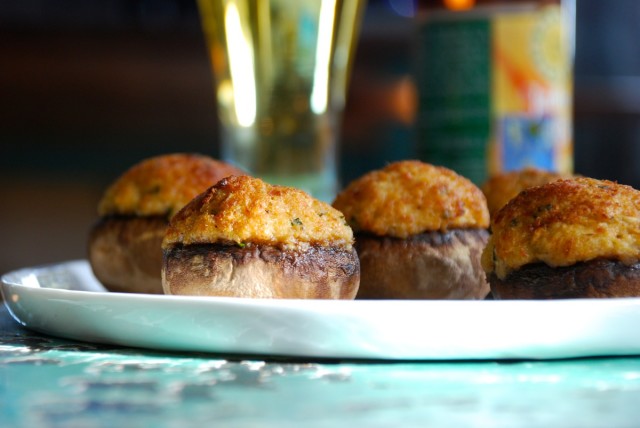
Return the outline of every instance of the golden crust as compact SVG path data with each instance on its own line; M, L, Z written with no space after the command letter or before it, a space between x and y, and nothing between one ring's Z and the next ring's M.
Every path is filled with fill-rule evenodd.
M488 273L494 273L502 280L511 272L527 264L542 262L552 267L567 266L600 258L620 261L626 264L636 263L640 258L640 192L631 187L604 180L588 178L576 178L557 181L524 190L497 213L491 223L492 234L482 256L483 269Z
M259 179L246 176L233 176L222 180L195 198L173 217L163 241L163 249L167 249L176 244L228 243L270 245L282 248L297 248L311 245L334 246L349 248L353 242L353 233L341 213L327 204L313 198L301 190L289 187L270 185Z
M525 189L545 184L549 182L564 178L570 178L570 176L556 172L529 167L521 170L507 172L490 177L482 186L482 190L486 197L489 211L492 216L520 192Z
M99 216L118 215L153 216L159 215L170 217L192 199L207 188L226 176L245 174L240 170L223 162L202 155L192 154L168 154L147 159L133 166L117 179L106 191L98 206Z
M387 165L385 168L371 172L350 183L337 197L332 206L343 212L348 222L355 232L368 232L376 235L403 238L428 231L446 231L452 229L477 228L486 228L489 224L489 216L485 198L480 189L467 179L446 168L435 166L418 161L402 161Z

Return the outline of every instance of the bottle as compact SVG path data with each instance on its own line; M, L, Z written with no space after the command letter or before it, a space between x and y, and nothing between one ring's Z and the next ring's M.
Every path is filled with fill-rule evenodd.
M417 20L415 79L419 98L416 122L417 154L419 158L431 163L448 167L480 185L493 174L530 167L571 174L573 167L572 114L572 75L575 15L575 0L538 1L438 0L421 0Z

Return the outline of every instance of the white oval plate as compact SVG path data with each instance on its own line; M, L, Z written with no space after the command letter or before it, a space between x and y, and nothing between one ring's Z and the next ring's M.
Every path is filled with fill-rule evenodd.
M498 359L541 359L640 354L640 298L537 301L393 301L271 300L108 293L95 278L87 261L80 260L10 272L1 278L5 304L14 318L29 329L69 339L160 350L206 352L246 355L405 360Z

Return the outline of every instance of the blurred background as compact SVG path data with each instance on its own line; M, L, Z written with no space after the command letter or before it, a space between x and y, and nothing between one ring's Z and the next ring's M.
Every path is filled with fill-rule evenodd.
M0 2L0 233L0 273L21 267L86 257L87 232L96 219L96 206L105 186L133 164L146 157L169 152L197 152L218 156L218 128L212 78L195 0L10 0ZM640 98L640 2L633 0L580 0L577 4L574 112L575 167L577 173L640 186ZM413 157L412 124L415 106L411 75L415 8L411 0L370 0L365 13L342 130L340 155L342 183L390 161Z

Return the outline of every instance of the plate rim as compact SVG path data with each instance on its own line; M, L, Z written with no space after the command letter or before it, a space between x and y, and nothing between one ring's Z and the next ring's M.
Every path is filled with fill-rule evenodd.
M68 261L21 268L3 274L0 278L5 305L14 319L25 327L51 335L83 341L96 341L67 335L62 331L36 325L37 320L27 319L8 294L16 292L22 295L22 299L48 299L58 305L79 306L101 304L118 306L141 302L151 303L150 307L163 308L175 308L190 307L198 309L225 311L233 315L234 311L251 314L282 314L304 321L308 318L315 322L322 317L337 317L340 322L352 322L360 328L371 326L381 327L385 334L389 334L384 324L370 320L371 312L389 311L408 321L412 315L420 321L434 322L438 321L449 322L455 319L456 310L480 317L490 315L495 310L513 315L517 324L519 314L552 313L557 318L559 313L568 309L583 315L590 309L596 308L595 318L616 310L622 313L634 313L632 320L640 325L640 298L533 300L332 300L306 299L259 299L204 296L176 296L62 289L32 286L20 283L19 279L35 272L46 273L52 269L83 270L92 274L88 261L83 258ZM398 360L415 359L425 360L478 359L549 359L600 356L606 356L597 349L608 346L616 351L611 355L640 355L640 341L635 341L627 346L593 343L586 339L586 350L568 351L561 349L551 352L511 352L507 349L499 355L481 355L474 357L467 354L457 356L455 351L444 356L426 353L421 355L419 349L431 349L426 345L407 346L412 351L405 355L401 352L360 350L341 352L329 349L320 349L320 356L294 350L284 354L273 352L269 349L252 348L247 353L244 348L222 349L203 349L172 349L177 351L227 353L235 354L282 355L298 357L386 359ZM118 343L118 334L114 337L107 336L98 342L152 349L170 349L154 346L138 346L134 343ZM535 327L534 320L528 319L525 324L529 332ZM536 340L544 342L541 332L532 331L539 336ZM440 338L437 333L430 332L426 337ZM456 345L450 338L443 338L445 343ZM436 319L431 313L441 314L442 318ZM553 331L552 336L562 334ZM459 333L462 328L452 329ZM236 331L233 325L229 331ZM466 349L463 343L460 349ZM421 316L422 311L428 315Z

